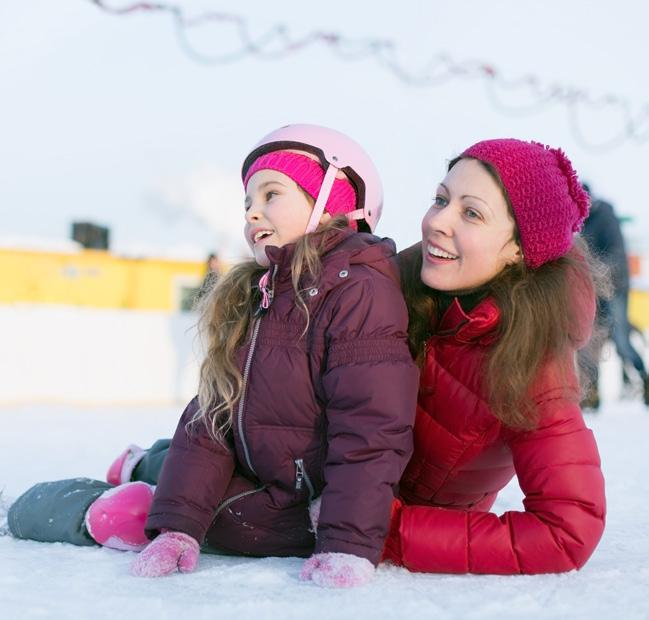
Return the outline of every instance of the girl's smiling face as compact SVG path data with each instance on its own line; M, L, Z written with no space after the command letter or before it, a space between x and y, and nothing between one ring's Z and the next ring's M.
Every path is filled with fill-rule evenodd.
M422 220L422 248L423 258L421 279L427 286L441 291L464 292L478 288L498 275L506 265L520 261L522 257L519 247L515 240L515 224L502 191L492 176L479 161L472 159L460 159L449 171L437 190L435 200Z
M269 266L269 260L265 252L267 245L280 247L297 241L305 232L312 211L313 201L292 179L280 172L273 170L259 170L249 179L246 190L245 207L245 223L244 233L247 241L252 250L256 262L261 266Z

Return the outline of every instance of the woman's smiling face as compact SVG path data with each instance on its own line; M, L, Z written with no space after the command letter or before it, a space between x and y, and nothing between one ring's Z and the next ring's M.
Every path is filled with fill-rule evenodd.
M479 161L472 159L460 159L449 171L437 190L434 202L424 217L422 223L422 248L423 258L421 278L425 285L438 290L450 292L465 292L478 288L498 275L506 265L517 262L522 259L519 247L515 240L515 224L502 191L492 176Z

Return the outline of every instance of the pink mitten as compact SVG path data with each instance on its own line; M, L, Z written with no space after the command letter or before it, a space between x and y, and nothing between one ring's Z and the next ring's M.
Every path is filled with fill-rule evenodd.
M301 580L311 580L318 585L325 587L354 587L367 584L372 577L375 569L371 562L365 558L343 553L320 553L312 556L304 562L300 575Z
M199 543L192 537L184 533L175 531L165 531L156 538L137 556L131 567L132 573L137 576L144 577L157 577L167 575L177 570L181 572L191 572L196 568L200 551Z

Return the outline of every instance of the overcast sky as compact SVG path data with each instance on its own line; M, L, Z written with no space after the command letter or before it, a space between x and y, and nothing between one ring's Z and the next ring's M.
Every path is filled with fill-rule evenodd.
M239 253L243 207L238 173L241 161L254 142L270 130L293 121L328 125L354 136L371 153L384 179L386 202L379 234L395 238L400 248L418 239L420 222L448 160L474 141L495 136L534 139L564 148L585 181L635 221L625 226L631 247L649 252L649 197L645 185L649 160L649 118L645 126L647 141L598 150L584 148L574 137L567 108L557 103L542 105L530 114L505 114L494 105L483 79L456 77L433 86L415 87L404 84L372 57L345 62L320 43L281 60L243 59L229 64L208 66L195 62L181 47L169 14L109 15L87 0L2 0L0 14L0 238L67 238L72 220L90 220L110 227L115 250L183 253L198 256L217 246L230 256ZM584 89L594 95L613 94L627 98L636 112L648 104L649 8L635 1L530 1L512 0L435 2L414 0L362 2L333 0L323 3L284 0L236 2L174 0L191 17L211 9L243 16L255 35L280 22L288 26L292 36L300 37L315 29L336 32L351 39L382 38L393 40L401 66L416 72L434 55L444 52L457 62L474 61L491 64L510 79L532 74L542 82ZM205 54L228 53L239 44L230 25L210 24L188 32L194 50ZM583 135L596 144L621 132L622 119L610 110L577 109ZM495 91L504 103L518 106L532 102L521 92ZM106 0L112 6L127 6L131 0Z

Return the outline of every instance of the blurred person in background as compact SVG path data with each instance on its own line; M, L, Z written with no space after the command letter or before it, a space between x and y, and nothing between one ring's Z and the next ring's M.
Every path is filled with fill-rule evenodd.
M207 262L207 270L208 274L215 274L218 276L220 272L220 260L218 254L214 253L210 253L208 257Z
M593 253L609 268L613 291L610 299L598 298L597 320L601 333L600 337L593 339L588 346L580 351L579 358L581 368L586 380L586 392L582 405L586 409L597 410L600 406L599 383L599 366L603 344L608 338L612 339L624 368L633 367L642 381L644 403L649 406L649 376L641 356L630 341L632 327L628 318L629 273L628 258L620 223L611 204L598 198L593 198L589 186L584 183L583 188L591 196L592 204L589 216L585 221L582 233Z
M218 281L221 275L221 262L218 254L214 252L209 254L206 261L206 273L202 283L197 292L194 300L194 304L197 304L200 300L204 298Z

